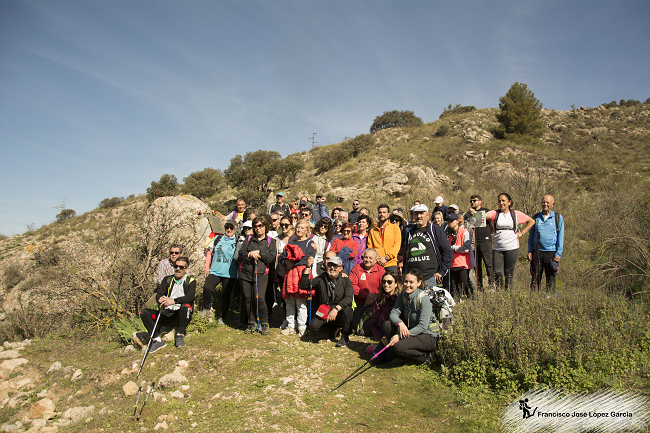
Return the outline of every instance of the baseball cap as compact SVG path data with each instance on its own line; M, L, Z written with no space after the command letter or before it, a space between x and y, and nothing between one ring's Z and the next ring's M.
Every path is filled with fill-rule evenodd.
M284 197L284 196L283 192L279 192L275 195L277 196L281 196Z
M414 206L410 209L410 211L419 212L428 212L429 210L427 206L423 204L419 204Z
M231 226L229 227L235 228L235 224L230 220L229 220L224 223L224 227Z
M301 206L305 206L307 205L306 201L302 200L301 200L299 204Z
M434 203L438 204L443 202L444 200L442 196L438 196L434 199Z
M454 213L448 214L446 221L450 221L457 220L459 219L458 215Z
M242 227L245 227L252 228L252 221L248 221L244 222Z
M340 257L336 256L334 257L333 257L328 260L328 264L334 263L332 264L342 265L342 261Z
M450 209L455 209L457 212L459 209L459 208L456 204L452 204L447 207Z

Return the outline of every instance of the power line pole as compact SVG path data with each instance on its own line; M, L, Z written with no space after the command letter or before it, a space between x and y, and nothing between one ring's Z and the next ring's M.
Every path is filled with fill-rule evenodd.
M317 134L318 133L313 133L312 137L307 139L312 141L312 148L316 145L320 144L319 143L315 141L315 137Z

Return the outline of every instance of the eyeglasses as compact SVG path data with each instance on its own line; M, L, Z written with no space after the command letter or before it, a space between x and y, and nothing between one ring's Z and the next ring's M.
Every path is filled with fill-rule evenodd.
M287 228L291 226L291 224L287 223L283 223L279 225L283 228Z
M253 227L256 228L256 229L264 227L264 225L262 224L258 224Z
M352 231L348 229L349 230L343 230L343 233L352 233Z
M180 250L179 252L174 251L170 251L170 255L179 255L181 254Z
M395 281L394 280L390 281L392 280L382 280L382 284L386 284L390 285L394 284Z
M174 269L177 269L182 270L186 269L187 266L175 265L173 265Z

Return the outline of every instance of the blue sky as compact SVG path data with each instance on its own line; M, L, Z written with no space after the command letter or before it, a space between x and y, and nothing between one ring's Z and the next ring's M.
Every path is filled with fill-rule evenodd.
M28 1L0 0L0 152L3 163L0 178L5 188L0 197L0 234L21 234L31 222L38 227L53 220L61 201L79 213L92 210L103 198L141 193L165 172L181 178L207 167L226 169L232 156L259 149L279 151L283 156L310 148L312 132L320 144L331 144L368 131L374 117L392 109L411 110L426 122L434 121L449 103L494 108L513 82L525 82L547 108L570 109L571 104L593 106L613 100L650 98L649 1L387 1L375 0L281 1L160 1L94 1L82 0Z

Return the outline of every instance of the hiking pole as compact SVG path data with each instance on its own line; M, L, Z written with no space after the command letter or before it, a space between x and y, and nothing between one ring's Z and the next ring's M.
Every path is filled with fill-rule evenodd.
M259 308L258 286L257 269L257 260L255 260L254 268L255 280L255 287L256 309L256 313L257 329L258 334L260 330Z
M312 293L311 278L311 272L310 270L309 281L309 321L308 328L309 326L308 337L309 343L311 343L311 325L312 303L312 297L313 297Z
M155 381L153 381L150 386L146 396L145 400L141 409L136 419L138 421L139 421L143 410L147 402L149 397L153 390L155 386Z
M161 316L163 315L158 310L158 315L156 319L156 321L150 335L149 336L149 340L144 354L137 374L135 380L136 384L142 370L145 360L150 348L150 346L153 340L153 335L154 335ZM135 412L134 415L135 417Z
M140 396L142 387L140 385L138 388L138 392L135 405L134 406L133 410L133 414L131 417L131 419L135 419L136 414Z
M392 347L387 345L380 351L363 364L363 365L356 370L340 383L329 392L332 392L337 389L349 380L358 372L362 369L371 361L378 356L385 350L389 347Z

